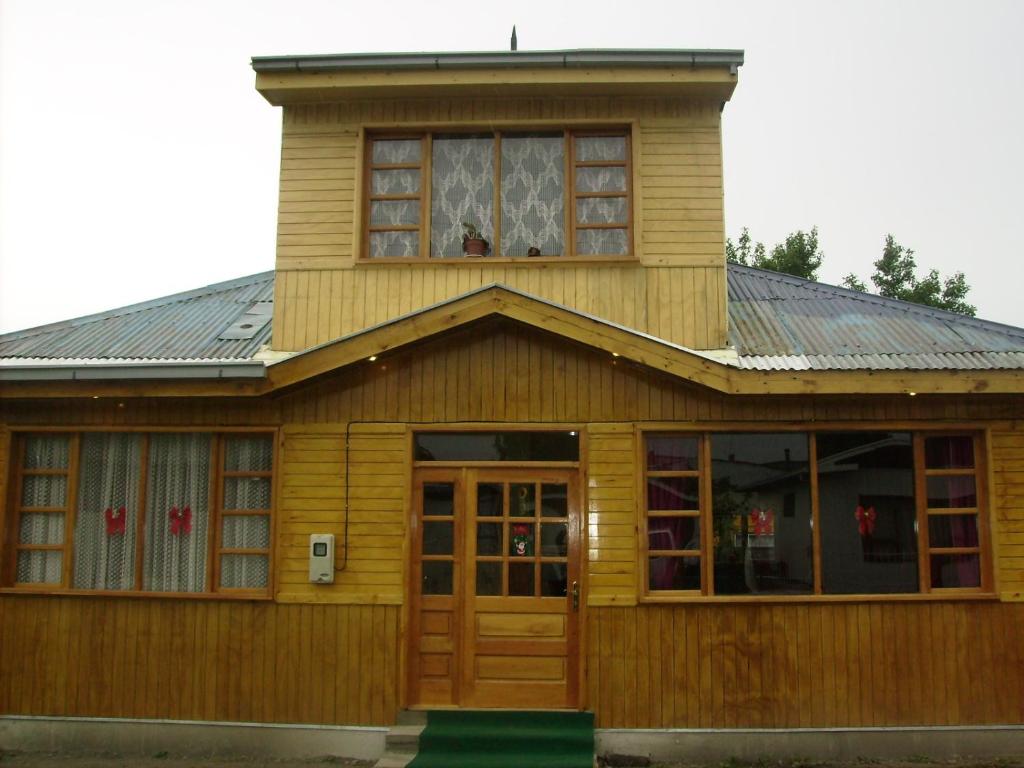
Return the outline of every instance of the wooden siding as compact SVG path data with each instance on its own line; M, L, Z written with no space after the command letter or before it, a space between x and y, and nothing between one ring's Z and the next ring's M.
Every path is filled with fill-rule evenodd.
M725 345L725 286L720 127L717 104L661 99L574 98L553 100L519 98L502 100L432 100L347 103L286 108L283 127L273 348L292 351L307 348L493 282L497 282L695 348L717 348ZM493 124L498 123L584 123L588 121L634 122L634 245L639 259L636 264L566 263L513 263L506 260L484 260L479 263L355 265L360 236L360 131L366 127Z
M29 596L4 596L0 601L0 714L119 717L228 721L381 725L391 723L397 710L400 608L393 606L278 605L266 602Z
M1024 722L1024 604L980 603L924 603L763 605L678 605L590 608L588 626L589 694L599 727L684 728L765 728L1007 724Z
M990 443L992 489L989 495L992 503L992 525L995 548L997 588L1004 599L1019 601L1024 600L1024 429L1019 424L1015 430L993 429Z

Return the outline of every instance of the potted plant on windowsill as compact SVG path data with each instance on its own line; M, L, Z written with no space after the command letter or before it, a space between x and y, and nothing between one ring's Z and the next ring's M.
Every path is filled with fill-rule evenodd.
M481 234L474 224L467 222L462 223L464 230L462 241L464 254L468 256L485 256L489 254L489 243Z

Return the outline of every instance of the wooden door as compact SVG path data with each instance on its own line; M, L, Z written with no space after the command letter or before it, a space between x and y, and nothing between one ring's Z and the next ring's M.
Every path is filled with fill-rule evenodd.
M479 708L576 708L579 702L580 513L577 474L573 470L439 469L416 473L417 502L413 557L414 589L411 626L410 705L450 705ZM445 554L448 529L452 535L451 555ZM436 594L446 590L451 573L451 594Z

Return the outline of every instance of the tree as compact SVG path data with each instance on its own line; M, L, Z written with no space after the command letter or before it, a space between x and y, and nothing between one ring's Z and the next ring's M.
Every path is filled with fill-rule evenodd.
M922 279L917 278L914 251L897 243L892 234L887 234L881 258L874 262L875 271L870 278L879 295L933 307L973 317L976 313L976 307L965 302L966 296L970 289L962 272L958 272L943 280L937 270L933 269ZM865 283L851 273L844 278L843 285L853 290L866 291Z
M808 233L799 230L788 235L783 243L775 245L769 254L762 242L753 243L747 228L743 228L736 244L728 238L726 242L726 255L728 260L743 265L761 268L793 275L810 280L815 280L825 254L819 250L819 244L817 227L813 227Z

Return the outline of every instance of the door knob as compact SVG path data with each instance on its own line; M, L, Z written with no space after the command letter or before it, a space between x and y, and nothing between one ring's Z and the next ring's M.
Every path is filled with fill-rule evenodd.
M578 611L579 607L579 584L576 580L572 584L572 608L574 612Z

